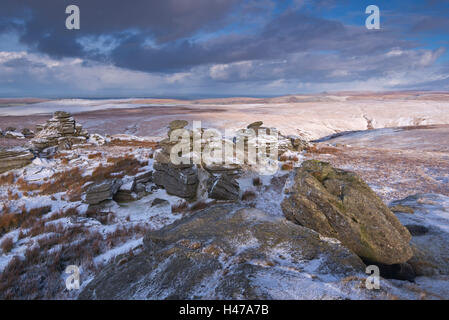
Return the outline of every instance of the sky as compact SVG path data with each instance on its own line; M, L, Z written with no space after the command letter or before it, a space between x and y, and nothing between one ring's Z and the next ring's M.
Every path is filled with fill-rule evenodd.
M276 96L292 94L344 91L381 91L416 90L449 91L449 0L281 0L131 0L1 0L0 5L0 97L91 97L163 97L186 98L238 96ZM80 10L80 30L66 29L66 8L70 5L77 5ZM364 12L370 4L380 8L380 29L366 29L365 21L369 15Z

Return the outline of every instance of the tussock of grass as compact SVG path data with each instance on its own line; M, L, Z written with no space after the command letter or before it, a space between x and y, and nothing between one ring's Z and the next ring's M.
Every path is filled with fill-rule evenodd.
M6 254L10 252L13 247L14 243L12 238L11 237L7 237L1 242L0 247L2 250L4 254Z
M0 175L0 186L5 185L12 185L14 182L16 178L16 174L12 172L11 172L4 174Z
M291 162L287 162L283 164L282 163L281 170L289 171L293 169L294 168L294 164Z

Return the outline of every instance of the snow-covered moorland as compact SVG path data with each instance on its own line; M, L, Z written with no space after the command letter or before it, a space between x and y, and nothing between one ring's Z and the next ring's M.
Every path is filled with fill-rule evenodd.
M447 234L449 203L447 199L445 154L434 149L421 152L419 157L392 144L366 147L356 134L348 136L344 141L330 139L316 144L309 144L298 137L284 136L280 138L279 170L274 175L260 175L255 168L240 166L197 167L169 165L164 154L173 146L165 140L123 134L102 136L95 134L85 135L68 114L61 113L55 118L51 119L32 141L46 149L30 149L34 154L32 161L20 147L12 153L2 151L6 159L13 157L12 165L20 164L21 168L5 170L0 176L0 299L65 299L84 298L165 298L170 297L199 298L353 299L439 299L448 297ZM367 201L374 201L387 215L394 216L384 205L392 200L391 209L405 227L401 232L397 242L405 246L404 261L394 256L394 279L381 278L381 290L371 291L365 288L364 253L359 253L337 232L330 236L317 233L318 226L299 226L295 219L301 216L284 216L290 200L303 207L303 211L326 202L339 187L332 184L347 180L330 179L330 183L320 180L325 172L307 176L304 181L316 180L311 185L294 179L309 159L325 160L333 165L338 175L346 176L354 174L340 169L354 171L363 178L374 192L367 192ZM81 290L67 291L65 268L70 265L79 266L81 274ZM317 199L303 199L299 193L314 194L310 186L324 188ZM104 277L115 277L115 296L109 296L110 288ZM158 286L165 276L173 282L173 287ZM423 190L441 194L410 196ZM352 204L343 202L343 190L337 199L342 207ZM380 224L373 229L389 232L388 226ZM404 134L405 129L387 131L387 134ZM400 268L413 268L413 277ZM75 129L66 135L67 124ZM326 167L323 162L307 162ZM55 123L59 124L56 131L50 130ZM371 131L370 136L378 137L377 131ZM152 261L142 267L139 263L143 261ZM261 124L247 126L261 129ZM237 284L228 279L242 279ZM359 217L353 217L357 227ZM367 215L362 209L361 218Z

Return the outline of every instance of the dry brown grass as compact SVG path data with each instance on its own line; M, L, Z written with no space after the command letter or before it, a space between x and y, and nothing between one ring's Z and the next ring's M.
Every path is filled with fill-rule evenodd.
M242 200L245 201L251 201L255 199L257 195L256 194L254 191L245 191L242 195Z
M0 186L5 185L12 185L14 182L16 178L16 174L12 172L11 172L4 174L0 175Z
M100 158L102 157L102 153L100 152L96 152L98 153L92 153L88 155L88 159L95 159Z
M315 154L337 154L341 152L341 150L337 148L328 146L319 146L321 147L313 146L309 146L306 148L306 152L308 153Z
M294 163L290 162L285 162L287 163L282 164L281 169L282 170L288 171L293 170L294 167Z
M188 205L186 201L183 201L172 205L171 208L172 213L179 213L184 212L188 209Z
M55 159L61 159L69 156L69 153L65 152L60 152L62 151L58 152L52 157Z
M16 229L19 225L19 221L18 214L10 213L4 213L4 214L0 216L0 236L12 230Z
M60 210L56 213L51 215L46 221L51 221L60 219L66 217L75 216L79 214L79 212L77 208L72 207L64 210L62 209Z
M2 250L4 254L6 254L10 252L13 247L14 243L12 238L10 237L6 237L2 242L0 245L0 247Z
M140 224L128 227L120 227L105 237L97 231L91 231L81 226L76 226L65 228L60 224L53 223L45 225L43 231L49 235L41 238L26 250L24 259L15 256L0 275L0 299L53 299L61 295L64 289L64 282L60 280L60 276L67 266L73 264L83 267L85 271L97 272L102 267L94 264L93 258L118 245L136 236L141 237L148 231L148 227Z
M126 140L119 139L115 138L117 139L112 139L108 144L108 146L130 147L134 147L149 148L154 149L158 146L157 142L150 141L146 141Z
M9 189L7 193L8 199L8 201L17 200L19 199L19 195L18 194L13 192L13 191Z
M0 235L4 234L19 227L28 228L35 224L36 220L41 217L45 214L51 211L51 206L42 206L44 207L35 208L27 211L23 206L20 213L16 213L6 212L0 216Z
M260 177L256 177L252 179L254 180L252 181L254 186L260 186L262 185L262 181L261 181Z

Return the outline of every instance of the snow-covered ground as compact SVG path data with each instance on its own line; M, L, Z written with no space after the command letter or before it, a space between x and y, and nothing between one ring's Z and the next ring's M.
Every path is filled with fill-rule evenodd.
M144 145L151 139L123 135L115 137L126 144L108 147L100 145L68 151L53 159L35 159L32 164L22 169L12 171L16 183L0 185L1 214L29 212L47 207L44 213L17 228L7 229L1 233L0 244L11 238L13 246L2 252L0 259L0 278L15 257L31 265L18 265L29 274L30 279L9 278L9 288L15 284L35 281L43 270L54 270L41 276L51 281L56 281L60 285L44 284L52 289L43 295L31 286L29 298L76 298L76 293L69 293L64 288L64 275L61 267L71 263L81 265L84 287L102 267L118 257L137 254L142 246L142 241L145 231L159 229L181 218L185 213L174 213L172 209L185 200L167 194L163 189L156 189L136 201L119 204L111 201L98 212L90 213L82 197L71 199L69 195L75 185L61 186L61 190L50 194L43 193L41 186L52 184L58 175L77 168L83 174L79 177L87 181L82 187L90 184L89 177L101 166L108 167L108 159L126 156L141 161L140 172L152 170L152 148ZM281 169L284 164L299 167L304 159L311 157L329 161L340 168L357 171L386 202L424 191L434 193L418 204L417 199L403 202L416 210L412 215L398 214L403 224L417 224L439 234L438 241L429 249L439 253L449 242L449 204L447 142L447 128L429 128L425 130L384 129L359 132L335 138L321 144L332 144L330 150L314 154L288 153L287 160L280 163L280 170L274 176L259 176L253 172L246 172L238 179L242 194L248 197L242 202L276 217L282 217L281 204L284 186L291 181L291 171ZM344 105L344 98L333 102L333 107L343 107L335 114L326 114L330 106L319 105L316 109L307 109L309 103L258 105L234 105L225 119L222 112L205 111L210 126L216 124L238 126L255 120L250 108L265 109L262 120L268 119L266 125L275 125L285 133L303 133L308 137L319 137L344 130L360 130L366 127L366 115L373 115L372 124L379 127L416 123L427 124L441 121L449 124L448 114L441 116L449 104L440 101L432 109L431 116L419 121L423 105L430 102L410 101L396 111L399 115L394 122L388 120L390 103L379 105L375 102L366 107ZM305 266L300 278L291 278L304 288L301 293L280 286L278 298L347 298L354 299L377 298L361 289L354 294L354 286L359 286L366 275L361 274L345 282L329 278L317 279L313 277L314 264ZM381 287L385 297L410 299L429 298L449 298L447 274L418 277L415 283L396 280L381 280ZM137 105L128 100L119 101L71 100L46 102L22 107L6 107L0 109L0 115L24 115L63 110L79 112L109 109L131 109ZM141 121L126 125L126 132L133 134L145 129L145 123L157 122L157 128L165 127L169 118L180 115L156 115L149 120L138 113L131 116ZM267 278L261 273L258 278L258 286L274 286L282 283L281 279ZM109 119L94 117L89 120L93 126L116 127ZM375 119L376 106L387 113ZM354 107L357 111L353 119L344 118L348 115ZM152 206L156 198L168 201ZM423 242L427 236L416 237L418 243ZM325 118L316 121L310 117L318 115ZM441 254L441 261L446 261L447 255ZM137 142L143 143L140 147L131 144ZM213 106L225 109L230 106Z
M0 116L23 116L41 114L51 114L57 111L64 111L76 114L83 112L87 112L110 109L124 109L135 108L141 106L149 107L160 106L168 107L176 105L172 104L141 104L137 105L133 103L134 99L117 99L113 100L107 99L92 100L88 99L64 99L62 100L58 100L42 102L20 106L4 107L0 108Z

